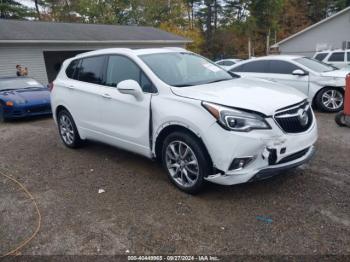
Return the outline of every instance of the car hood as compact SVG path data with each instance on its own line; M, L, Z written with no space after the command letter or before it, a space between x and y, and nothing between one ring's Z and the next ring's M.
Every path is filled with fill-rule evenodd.
M340 77L345 78L348 73L349 75L350 71L349 69L343 69L341 70L336 70L328 72L325 72L320 74L321 76L330 77Z
M0 98L1 98L7 101L22 102L28 103L31 104L36 104L49 103L50 101L50 93L48 89L44 88L39 88L37 89L21 89L8 91L4 91L0 92Z
M179 96L215 103L231 107L245 109L262 113L266 115L273 115L276 110L298 103L307 98L304 94L293 88L268 81L249 78L238 78L236 79L208 84L180 88L176 87L171 88L174 93Z

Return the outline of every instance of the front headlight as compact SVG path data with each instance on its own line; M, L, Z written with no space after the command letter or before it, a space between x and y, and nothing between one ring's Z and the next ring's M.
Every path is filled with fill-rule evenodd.
M212 114L216 119L221 126L228 130L243 132L248 132L255 129L271 129L271 128L264 118L256 114L246 112L215 104L214 103L202 102L202 106Z

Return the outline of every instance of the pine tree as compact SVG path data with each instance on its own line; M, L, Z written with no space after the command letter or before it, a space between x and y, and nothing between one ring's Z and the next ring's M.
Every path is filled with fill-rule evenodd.
M29 8L25 6L20 3L13 0L0 0L0 18L5 19L22 19L31 16L33 16L33 11Z

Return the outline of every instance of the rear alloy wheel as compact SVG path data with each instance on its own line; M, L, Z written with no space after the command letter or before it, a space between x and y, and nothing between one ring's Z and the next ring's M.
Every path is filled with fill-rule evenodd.
M185 133L177 132L169 135L164 141L162 153L163 165L166 168L170 181L183 191L193 194L198 192L205 184L204 178L209 174L210 170L209 162L201 145L195 137Z
M61 139L66 146L71 148L75 148L79 147L82 143L82 141L80 137L73 119L71 115L68 111L64 110L63 110L59 112L58 117L58 126L59 132Z
M334 88L328 88L330 87L326 88L325 88L319 92L316 98L317 105L320 110L327 112L339 112L343 107L344 100L344 96L342 92L338 89Z

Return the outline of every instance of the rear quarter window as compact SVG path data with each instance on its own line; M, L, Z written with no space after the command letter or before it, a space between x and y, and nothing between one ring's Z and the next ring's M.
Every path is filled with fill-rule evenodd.
M78 65L80 60L73 60L68 66L65 72L66 72L67 77L70 78L74 79L76 78L75 75L76 69Z

